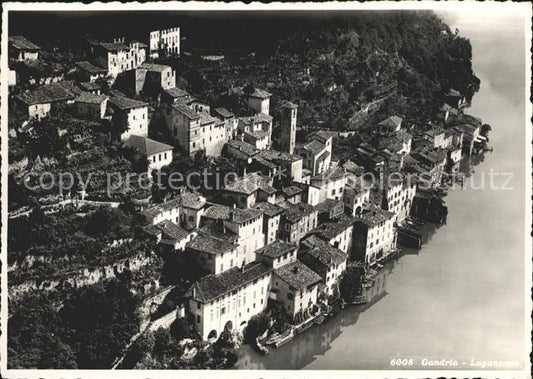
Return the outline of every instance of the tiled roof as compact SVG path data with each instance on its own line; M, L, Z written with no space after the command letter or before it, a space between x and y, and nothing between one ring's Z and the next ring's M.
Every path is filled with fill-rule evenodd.
M90 62L86 61L81 61L75 63L77 67L78 67L92 74L103 73L107 73L106 69L95 65Z
M302 241L302 244L309 249L304 251L301 258L305 263L306 259L305 256L307 255L312 257L314 260L327 267L331 266L333 264L340 264L346 260L347 256L340 250L330 245L326 242L319 239L313 236L310 236Z
M190 119L197 119L201 118L201 115L197 113L193 110L187 106L183 104L176 104L172 106L175 109L185 116Z
M150 216L153 217L161 213L162 212L167 211L173 209L179 208L179 207L181 203L181 199L180 198L176 198L160 204L157 204L151 207L144 210L143 210L142 214L146 216Z
M124 143L124 147L129 148L134 148L137 152L146 156L159 153L168 151L173 150L173 146L168 145L151 139L150 138L133 135Z
M292 109L297 108L299 107L295 104L289 101L283 101L281 105L279 106L282 108L287 108Z
M260 98L264 99L269 98L273 95L268 92L264 90L256 88L254 88L254 91L248 96L253 97Z
M87 92L82 92L77 98L76 96L75 102L87 103L96 104L100 104L109 98L105 95L100 95Z
M316 140L312 140L312 141L301 144L298 144L304 149L310 151L316 154L324 149L325 149L325 145L322 143Z
M303 159L303 157L285 152L275 150L271 149L266 149L268 150L263 150L259 152L259 155L263 158L271 161L278 162L293 162L298 161Z
M259 130L257 131L245 132L245 135L251 136L253 139L257 140L261 140L265 138L269 135L268 131L263 130Z
M267 202L259 202L254 205L254 208L261 210L262 212L270 217L272 217L280 214L283 213L284 209L275 204L274 204Z
M156 64L152 63L146 63L146 62L142 64L137 68L144 69L145 69L149 71L158 72L162 72L168 69L171 69L171 67L167 65Z
M292 288L298 290L305 288L309 286L317 283L321 281L321 277L315 272L305 265L299 261L297 261L292 263L285 265L279 268L274 271L277 276L282 280L288 284Z
M278 205L285 209L282 215L287 221L293 223L298 221L304 217L309 215L317 211L314 207L306 203L300 202L302 203L293 204L286 201L281 201Z
M23 36L19 35L15 35L17 36L10 36L8 39L10 44L12 48L14 48L18 50L40 50L41 48L35 44L33 43Z
M397 116L391 116L384 120L379 123L378 125L388 126L391 127L396 128L400 126L403 119Z
M358 165L352 161L350 160L349 160L340 165L347 171L353 173L357 175L362 175L364 172L364 167Z
M191 288L187 292L187 296L202 303L207 303L223 295L239 289L245 285L270 273L273 269L261 262L252 262L241 268L235 267L218 275L212 274L204 277L193 284Z
M96 83L92 82L83 82L79 83L80 88L81 88L86 91L92 91L101 89L100 85Z
M336 237L347 229L353 224L355 220L343 214L338 220L323 223L314 229L309 232L312 234L314 234L323 239L328 241Z
M340 207L340 206L344 207L344 202L341 200L337 200L329 198L327 198L322 202L316 205L315 208L319 214L320 213L329 212L336 207Z
M82 91L72 81L64 81L62 82L54 83L42 86L37 88L32 91L24 92L15 97L28 105L49 103L57 101L74 100Z
M171 222L167 220L164 220L154 225L148 225L143 228L144 231L155 236L157 232L162 232L162 240L166 240L169 242L173 243L181 241L189 236L190 232L183 229L178 225Z
M205 253L216 255L229 251L230 251L238 246L230 242L225 239L218 238L212 234L201 230L198 230L198 235L194 239L187 243L186 248Z
M327 130L317 130L319 131L314 131L309 134L306 138L307 141L317 140L323 143L324 143L329 139L334 137L338 135L338 132Z
M362 223L368 227L372 227L393 217L394 217L395 213L389 212L377 207L371 207L373 208L363 210L361 216L355 219L355 223Z
M267 257L272 258L276 258L281 256L289 252L297 250L297 246L285 241L275 240L275 241L265 246L256 253Z
M249 156L253 156L259 152L253 145L244 141L236 140L231 140L227 142L227 145L232 147L236 149Z
M123 43L114 43L102 42L98 44L104 48L104 49L108 51L112 51L129 50L129 46Z
M270 177L264 176L258 173L251 173L238 179L231 183L225 186L225 190L227 191L245 194L249 195L255 192L260 189L268 193L275 193L276 191L270 184L272 179Z
M312 181L317 181L328 182L337 180L341 179L346 176L346 173L343 167L337 166L327 170L320 174L316 175L311 178Z
M290 197L303 192L303 189L296 185L292 185L292 186L285 187L281 190L286 196Z
M184 192L177 197L181 199L181 200L184 207L197 210L202 208L206 203L205 198L202 196L195 193L189 192Z
M147 103L135 100L125 97L119 96L121 97L111 97L108 102L117 108L122 110L126 110L135 108L144 107L148 105Z
M224 118L231 118L235 116L234 114L225 108L221 108L223 107L219 108L214 109L214 110L216 113Z
M210 219L219 220L226 220L237 223L243 223L250 220L262 215L262 212L260 210L252 208L235 208L223 205L213 204L204 212L203 217Z
M164 89L163 92L170 96L170 97L175 98L185 97L189 96L189 93L186 91L177 87L173 87L175 88Z

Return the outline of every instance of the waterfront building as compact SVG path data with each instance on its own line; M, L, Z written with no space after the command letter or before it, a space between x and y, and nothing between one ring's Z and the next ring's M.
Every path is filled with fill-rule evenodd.
M39 57L39 53L41 48L29 40L25 37L20 35L10 36L8 39L8 45L9 55L10 59L20 62L30 63L36 61Z
M314 235L323 240L332 246L340 250L347 255L352 251L352 245L353 225L355 220L344 214L340 214L336 219L322 223L310 231L309 234Z
M261 262L253 262L241 267L235 267L218 275L211 274L194 283L186 294L188 301L188 310L193 315L196 328L204 340L216 340L223 331L231 332L235 330L242 332L251 318L266 309L269 296L272 273L272 268Z
M321 276L322 280L326 287L325 291L326 295L333 295L343 272L346 268L347 256L344 252L332 246L315 235L311 235L302 240L300 253L298 255L298 259L314 271Z
M120 135L121 141L125 141L132 135L144 137L148 137L148 105L147 103L135 100L122 96L117 97L113 96L108 99L108 104L113 111L112 122L117 130L122 131Z
M274 270L272 278L272 293L271 297L281 303L286 311L292 318L296 322L304 318L308 317L312 307L318 302L318 286L322 279L318 274L301 262L297 260L293 262L282 266Z
M150 50L149 54L151 59L156 59L162 56L180 55L180 27L175 27L159 30L151 31L149 37L149 48Z
M381 208L396 214L395 221L398 222L402 222L410 213L411 207L413 203L413 200L416 194L416 185L415 181L409 181L402 179L395 182L393 181L389 181L388 185L382 190Z
M363 210L362 214L354 220L353 229L353 252L352 257L356 260L363 262L367 265L373 265L379 259L387 257L393 250L396 246L396 233L394 226L395 214L376 207L370 207Z

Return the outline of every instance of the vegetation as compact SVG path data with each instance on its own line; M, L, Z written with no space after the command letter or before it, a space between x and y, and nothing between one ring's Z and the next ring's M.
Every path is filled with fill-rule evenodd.
M356 297L361 296L363 289L364 268L360 266L352 265L346 267L346 269L343 274L341 280L339 284L339 289L340 295L345 302L350 303L354 301Z

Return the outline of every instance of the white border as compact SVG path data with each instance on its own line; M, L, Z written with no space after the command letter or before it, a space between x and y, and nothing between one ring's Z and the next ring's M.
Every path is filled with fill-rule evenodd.
M242 3L215 3L197 2L179 3L173 2L141 3L93 3L89 4L73 3L3 3L0 65L1 69L1 100L7 100L8 92L8 77L7 30L8 12L17 10L38 11L108 11L112 10L129 11L137 10L142 11L167 10L181 11L266 10L387 10L395 9L478 10L497 12L510 7L522 9L526 27L526 76L525 97L526 111L524 123L529 126L526 130L525 146L526 158L525 177L526 195L524 240L525 244L524 269L525 278L532 278L532 240L530 236L532 221L532 202L531 198L532 182L531 148L532 134L531 118L533 109L530 101L531 67L531 25L532 9L528 3L503 3L470 1L458 2L405 1L400 3L384 1L365 3L352 2L308 3L255 3L247 5ZM369 371L323 370L286 370L227 370L223 371L201 370L179 370L180 378L201 378L205 377L228 378L277 378L344 377L386 378L454 377L515 378L531 378L531 369L529 356L532 346L529 337L532 328L531 317L532 308L531 295L531 287L525 289L525 309L524 320L526 333L525 344L524 370L503 371L481 370L373 370ZM36 378L66 378L70 377L85 378L97 377L122 378L175 378L177 370L8 370L6 358L7 348L7 306L1 306L0 371L3 377ZM8 154L7 101L0 101L0 113L1 135L2 178L1 182L2 196L2 225L6 226L8 220L6 196L7 192ZM7 228L3 226L1 232L2 286L1 299L2 305L7 305Z

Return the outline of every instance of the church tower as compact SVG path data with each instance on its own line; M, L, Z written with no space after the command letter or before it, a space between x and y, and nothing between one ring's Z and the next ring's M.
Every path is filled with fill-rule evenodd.
M282 150L293 155L294 151L296 140L296 130L297 110L298 106L285 100L281 106L280 134L279 144Z

